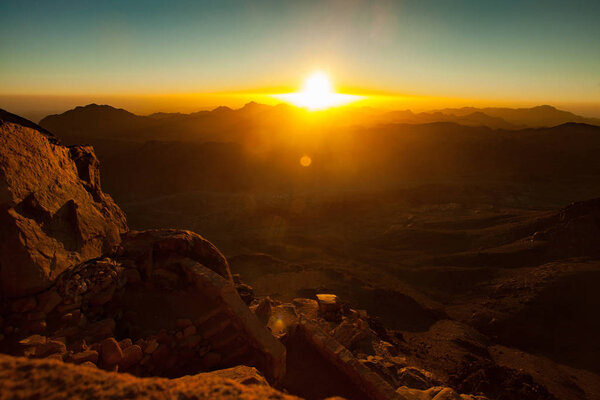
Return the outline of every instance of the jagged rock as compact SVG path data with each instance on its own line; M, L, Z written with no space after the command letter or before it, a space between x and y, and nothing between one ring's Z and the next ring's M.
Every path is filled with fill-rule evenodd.
M254 291L252 287L244 283L239 282L235 284L236 289L238 293L242 299L247 305L251 304L255 297L254 295Z
M371 331L367 322L361 319L357 319L353 320L345 318L340 325L337 326L332 333L334 338L344 346L349 349L352 350L359 342L374 336L374 332Z
M68 147L60 145L51 134L4 111L0 111L0 266L0 288L6 297L17 297L37 293L49 287L56 277L68 267L110 251L120 242L120 234L127 230L125 216L109 196L102 192L99 182L98 161L90 147Z
M277 391L266 385L245 385L212 373L204 373L177 379L151 378L137 378L128 374L115 374L93 368L93 363L90 368L66 364L52 360L30 360L23 358L0 355L0 380L2 387L0 398L15 398L28 399L41 398L49 400L85 398L103 398L117 400L139 400L151 398L156 400L187 399L205 400L212 399L229 400L240 399L255 400L262 399L281 400L297 398Z
M41 335L36 346L24 343L29 356L39 357L53 353L65 354L59 357L75 364L92 363L109 370L125 369L133 373L177 376L209 369L246 363L257 367L274 382L285 376L285 349L250 311L236 290L226 259L211 243L193 232L167 229L128 233L123 214L107 195L101 192L97 158L90 147L63 147L48 133L43 134L31 127L0 121L0 298L15 298L6 304L11 325L3 330L17 340L32 332L39 332L62 341L50 341ZM136 338L136 343L121 347L114 335ZM253 299L251 287L242 292L247 303Z
M253 311L257 316L260 321L266 326L272 313L272 300L268 297L261 299Z

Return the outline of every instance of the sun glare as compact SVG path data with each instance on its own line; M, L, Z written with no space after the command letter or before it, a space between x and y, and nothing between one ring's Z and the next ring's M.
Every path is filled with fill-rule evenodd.
M336 93L331 82L326 74L322 72L315 72L305 80L300 92L276 95L275 97L290 103L299 107L303 107L309 110L321 110L333 107L344 105L360 99L361 96L350 95L346 94Z

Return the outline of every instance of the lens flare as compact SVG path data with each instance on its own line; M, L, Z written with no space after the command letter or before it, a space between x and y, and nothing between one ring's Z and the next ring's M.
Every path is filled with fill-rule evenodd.
M312 161L311 157L307 155L303 155L300 159L300 163L303 167L307 167L311 165Z

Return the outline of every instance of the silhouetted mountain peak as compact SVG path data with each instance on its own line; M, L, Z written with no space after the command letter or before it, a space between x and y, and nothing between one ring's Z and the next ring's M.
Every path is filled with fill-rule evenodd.
M225 106L219 106L217 107L210 112L216 113L220 113L229 112L233 111L233 109L229 107Z
M533 107L532 106L531 110L536 110L553 111L559 111L556 107L549 105L541 105Z
M269 108L270 106L252 101L243 106L240 110L255 111L264 110Z
M69 111L78 112L93 113L114 114L131 115L133 116L136 115L124 109L114 107L109 105L103 104L104 105L99 105L95 103L92 103L85 106L78 106L74 109Z

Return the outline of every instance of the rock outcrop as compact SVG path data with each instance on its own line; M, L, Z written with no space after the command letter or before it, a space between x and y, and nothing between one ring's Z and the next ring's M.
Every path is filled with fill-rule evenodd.
M17 116L0 110L0 289L4 297L17 297L36 293L49 287L56 277L68 267L111 251L120 241L120 234L127 230L125 216L109 195L102 192L99 179L98 161L91 147L81 146L63 147L52 134Z
M284 394L268 386L255 370L244 367L189 376L177 379L151 378L139 378L126 374L118 374L107 372L91 367L70 365L54 360L36 360L0 355L0 399L28 399L41 398L49 400L60 399L81 399L86 398L123 400L148 399L164 400L177 399L199 400L206 399L219 399L223 400L244 399L248 400L257 399L290 400L298 398Z
M285 374L285 349L249 309L237 293L225 259L212 244L198 235L186 231L156 230L147 233L135 232L123 241L122 245L112 258L93 259L65 270L50 288L36 296L26 297L12 301L0 324L4 325L6 336L4 341L12 350L12 354L39 358L48 356L71 363L93 365L111 371L125 371L138 376L163 376L172 378L241 364L255 366L273 382L281 380Z

